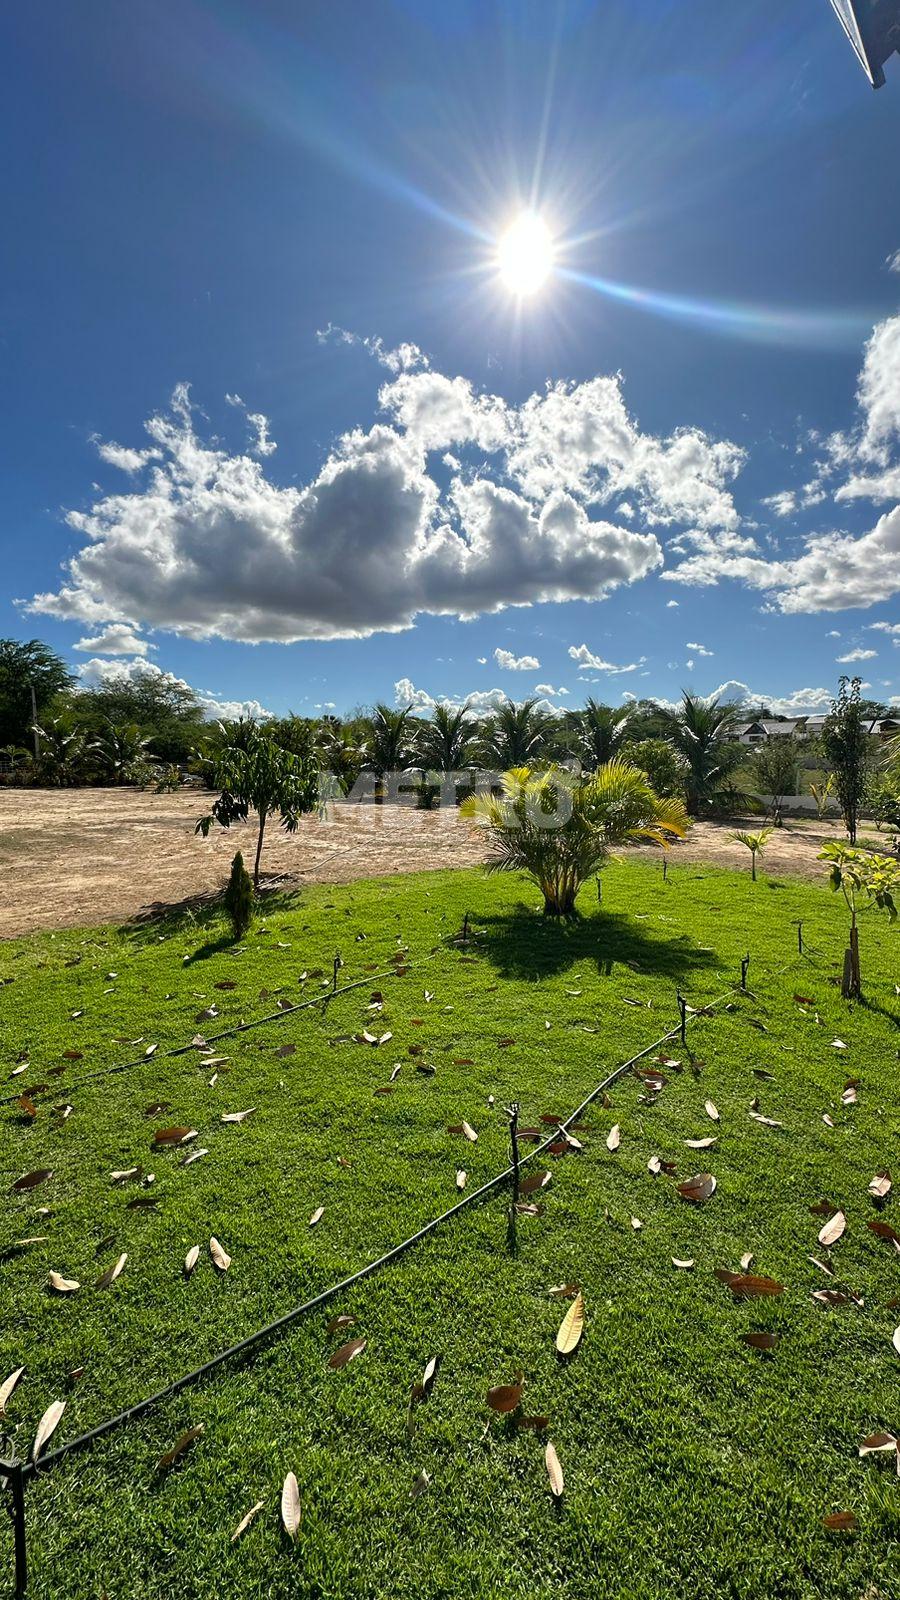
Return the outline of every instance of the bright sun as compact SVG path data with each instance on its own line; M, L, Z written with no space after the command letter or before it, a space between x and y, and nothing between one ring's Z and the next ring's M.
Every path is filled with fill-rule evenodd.
M534 212L527 211L520 214L499 240L497 250L497 266L505 286L517 296L529 296L542 287L553 268L555 252L552 237L543 219Z

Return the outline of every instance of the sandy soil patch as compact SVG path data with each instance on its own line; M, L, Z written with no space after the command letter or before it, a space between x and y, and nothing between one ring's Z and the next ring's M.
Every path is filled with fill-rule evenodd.
M236 848L252 859L256 830L250 825L214 831L206 841L194 835L195 820L209 805L209 796L196 790L161 796L127 789L0 791L0 938L37 930L126 919L216 891L223 883ZM290 888L308 882L337 882L392 873L477 865L484 857L483 840L452 811L420 812L404 807L336 807L330 821L307 817L293 836L270 824L264 854L264 871ZM841 836L837 825L797 821L774 834L762 864L763 874L821 878L823 866L814 859L824 840ZM702 862L747 869L748 852L728 837L732 825L701 823L694 826L688 841L672 850L671 863Z

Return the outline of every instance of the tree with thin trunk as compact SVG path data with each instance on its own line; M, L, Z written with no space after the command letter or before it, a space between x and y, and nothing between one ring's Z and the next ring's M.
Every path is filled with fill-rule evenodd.
M258 830L253 876L254 890L259 888L260 863L267 820L271 815L280 815L282 828L291 833L297 829L301 816L315 810L318 802L318 770L312 763L280 747L266 730L255 729L242 745L227 747L221 752L216 769L215 784L221 791L209 814L199 819L195 831L206 837L215 822L227 829L233 822L246 820L251 810L258 814Z
M566 722L573 735L572 748L586 770L592 771L605 764L621 753L623 743L627 737L633 712L632 706L610 707L588 697L583 708L566 714Z
M554 717L538 707L537 700L533 697L517 703L509 699L499 705L484 727L482 741L482 753L486 761L503 770L536 764L546 752L554 726Z
M770 827L754 833L743 831L736 831L730 835L733 840L746 846L751 854L751 881L756 882L757 873L756 869L757 857L764 851L773 831Z
M842 677L822 734L823 750L834 771L835 784L849 843L855 846L860 808L866 795L871 759L871 719L861 698L861 681L857 676L851 680Z
M900 863L876 852L862 850L843 842L825 845L818 858L830 864L830 883L833 890L842 893L851 916L848 947L844 957L841 991L843 998L858 998L861 992L861 981L857 917L860 896L864 896L878 908L887 910L891 921L896 920L895 896L900 896Z
M430 721L424 725L421 737L421 754L429 769L442 775L459 771L468 767L474 759L477 728L468 713L468 702L461 707L454 707L447 703L436 703Z

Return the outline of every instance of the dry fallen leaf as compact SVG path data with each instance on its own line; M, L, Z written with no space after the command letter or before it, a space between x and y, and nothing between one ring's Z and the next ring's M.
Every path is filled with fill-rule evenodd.
M892 1187L890 1171L882 1171L874 1175L868 1186L868 1192L874 1199L879 1200L886 1198Z
M547 1292L549 1297L563 1299L573 1299L579 1292L579 1286L574 1283L567 1283L551 1286Z
M259 1500L245 1515L239 1523L231 1536L231 1542L234 1543L248 1528L264 1505L264 1500Z
M338 1370L346 1366L364 1351L367 1342L363 1337L346 1343L333 1353L327 1363L330 1368Z
M880 1453L898 1449L898 1440L891 1434L882 1432L871 1435L862 1441L859 1447L859 1456L863 1457L873 1453Z
M456 1185L459 1190L463 1190L465 1188L467 1180L467 1172L461 1168L456 1171Z
M819 1244L827 1248L837 1242L844 1233L846 1225L846 1219L843 1211L837 1211L831 1219L823 1226L818 1235Z
M222 1123L241 1123L249 1117L255 1112L256 1107L251 1107L241 1111L230 1113L222 1113L221 1118Z
M606 1144L607 1149L612 1153L619 1149L621 1141L621 1132L619 1124L614 1124L607 1137Z
M900 1236L889 1224L878 1219L868 1220L866 1227L878 1237L893 1244L900 1249Z
M200 1253L200 1245L194 1245L187 1252L184 1262L184 1272L188 1277L193 1272L198 1262Z
M48 1180L53 1174L51 1169L40 1169L29 1173L16 1180L11 1186L12 1192L19 1192L29 1190Z
M299 1532L302 1516L297 1478L293 1472L289 1472L284 1481L281 1500L281 1515L283 1527L290 1538L295 1540Z
M32 1460L37 1460L59 1423L66 1408L66 1401L55 1401L46 1410L40 1420L32 1449Z
M96 1288L105 1289L111 1286L121 1274L128 1259L127 1253L122 1253L114 1264L107 1268L97 1281Z
M167 1452L159 1459L158 1470L166 1472L183 1453L204 1431L204 1424L200 1423L194 1426L185 1432Z
M716 1190L716 1179L710 1174L697 1174L678 1186L678 1193L687 1201L693 1204L701 1204L708 1200Z
M187 1142L197 1136L197 1131L186 1126L174 1126L156 1130L153 1137L153 1144L158 1146L167 1145L179 1145Z
M319 1206L310 1217L308 1226L311 1228L316 1226L320 1221L324 1214L325 1206Z
M528 1195L549 1185L552 1179L552 1174L548 1171L539 1171L532 1174L522 1181L519 1191L521 1195Z
M710 1119L716 1122L720 1122L720 1114L715 1104L710 1099L706 1099L704 1108Z
M76 1280L67 1278L55 1271L49 1272L49 1284L56 1292L64 1294L73 1293L77 1291L80 1287L80 1283Z
M716 1276L727 1285L736 1299L775 1296L784 1293L784 1286L776 1280L765 1276L732 1272L727 1269L716 1269Z
M415 1500L429 1488L431 1481L431 1477L424 1468L417 1476L413 1483L410 1493L410 1499Z
M892 1344L897 1354L900 1355L900 1327L898 1327L892 1336Z
M671 1258L673 1267L683 1270L691 1270L694 1266L694 1258L688 1258L682 1259L676 1258Z
M355 1318L349 1315L341 1314L331 1319L327 1325L326 1332L331 1335L338 1331L355 1326Z
M562 1496L564 1489L564 1477L558 1457L552 1442L548 1442L545 1451L545 1461L552 1493L557 1500Z
M556 1335L556 1349L560 1355L567 1356L573 1353L582 1337L584 1321L584 1295L579 1291L563 1320Z
M827 1515L822 1521L825 1528L834 1531L854 1531L858 1526L858 1520L855 1513L845 1511Z
M487 1403L491 1409L503 1414L515 1411L521 1403L524 1387L524 1382L520 1374L513 1384L496 1386L488 1390L486 1397Z
M688 1148L700 1150L711 1148L717 1143L717 1136L709 1136L704 1138L695 1140L686 1140L685 1143Z
M742 1335L743 1342L753 1348L765 1351L771 1351L775 1349L779 1341L779 1336L772 1332L750 1332Z
M211 1256L215 1266L222 1272L227 1271L231 1263L231 1257L224 1249L220 1242L214 1236L210 1238L209 1247Z
M4 1416L6 1406L25 1371L25 1367L21 1366L13 1371L0 1386L0 1417Z

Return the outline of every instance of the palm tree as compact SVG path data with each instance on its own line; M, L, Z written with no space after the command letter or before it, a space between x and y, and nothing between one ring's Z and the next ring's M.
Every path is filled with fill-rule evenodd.
M757 832L737 831L730 835L732 839L748 848L751 854L751 875L752 881L756 882L756 868L757 856L763 853L773 832L773 828L765 828Z
M683 837L689 824L681 801L657 797L643 772L618 757L584 780L557 766L537 775L526 766L503 774L503 794L474 796L464 802L461 813L485 827L494 850L487 871L522 871L531 878L543 892L545 916L573 917L579 887L603 868L614 845L645 839L666 847L673 837Z
M468 701L463 707L456 709L445 702L435 705L431 720L423 729L420 746L422 758L430 769L441 774L456 772L467 768L475 758L477 732L468 713Z
M734 737L738 711L734 704L719 701L715 695L707 698L683 690L681 704L669 717L671 741L687 763L685 782L687 814L695 817L705 810L748 799L736 792L728 780L744 756Z
M137 723L119 724L108 721L100 737L88 745L88 750L99 758L101 764L117 784L127 782L137 766L144 760L150 741L142 735Z
M628 726L634 712L630 705L615 708L604 705L589 697L582 709L568 713L566 719L574 735L573 748L587 770L593 770L611 760L620 753L629 730Z
M38 749L35 763L41 778L57 785L66 785L74 783L83 775L87 748L84 730L77 726L72 727L61 718L47 719L44 725L35 724L32 730L36 736Z
M531 698L517 704L509 699L500 705L485 725L482 743L482 751L485 759L503 770L531 765L540 758L547 746L554 727L554 720L548 713L537 709L537 699Z
M411 705L397 711L383 703L376 703L372 714L370 740L370 765L377 779L376 797L383 796L383 779L388 773L409 771L416 762L420 729L417 719L413 718Z
M370 757L370 746L358 723L344 722L334 717L327 717L322 720L317 743L318 753L323 765L335 779L343 792L347 792L353 786Z

